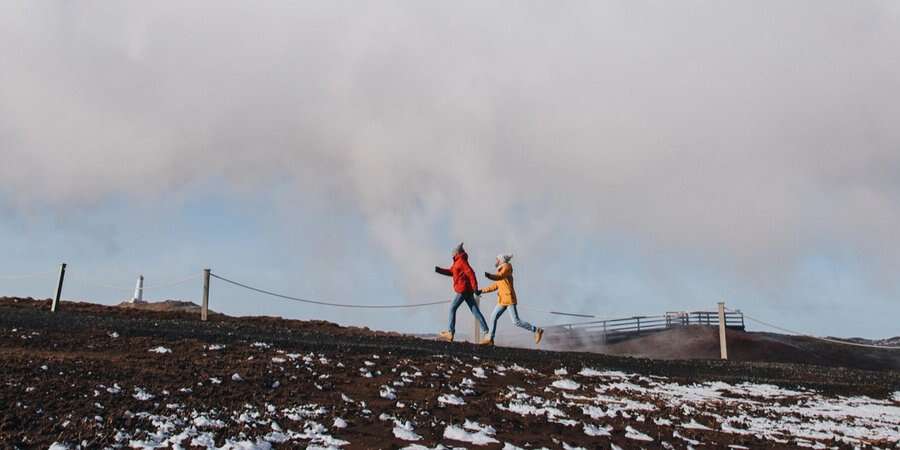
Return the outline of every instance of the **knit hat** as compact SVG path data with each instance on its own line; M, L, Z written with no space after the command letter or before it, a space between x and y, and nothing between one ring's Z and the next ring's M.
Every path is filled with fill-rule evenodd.
M501 254L497 256L498 260L503 262L504 263L509 263L513 256L512 254Z
M463 247L464 243L461 242L461 243L452 250L452 254L462 253L465 252L465 251Z

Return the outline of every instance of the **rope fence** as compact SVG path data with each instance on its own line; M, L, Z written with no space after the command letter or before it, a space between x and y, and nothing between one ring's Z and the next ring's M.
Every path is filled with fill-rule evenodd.
M842 340L816 336L786 328L755 318L744 313L744 317L749 320L760 325L786 333L830 343L838 344L857 347L877 349L896 350L900 350L900 346L885 346L870 344L866 344Z
M6 275L0 275L0 280L15 280L37 278L44 277L52 275L56 273L54 270L49 272L45 272L28 274Z
M203 273L182 277L174 281L147 286L142 285L142 277L138 287L126 287L94 282L75 277L73 281L82 286L109 289L120 291L140 291L167 288L182 285L203 277L203 290L202 320L206 320L207 314L209 287L209 279L214 278L228 284L261 294L285 300L314 305L339 308L358 309L409 309L449 304L452 300L442 300L413 303L383 304L364 304L342 303L318 300L288 295L261 288L217 274L205 269ZM868 344L812 335L774 324L749 315L740 310L727 309L721 303L719 315L725 311L742 314L742 317L756 324L785 333L829 343L864 348L888 350L900 350L900 346L891 346ZM591 319L601 319L598 315L583 313L566 312L524 305L518 305L522 309L550 315ZM13 280L30 279L49 276L57 272L41 272L41 273L6 275L0 274L0 280ZM66 264L61 264L56 294L51 311L55 311L61 295L63 283L66 273ZM581 325L589 325L596 322L555 325L548 325L547 330L571 328ZM507 332L500 332L497 336L507 335Z
M230 284L263 294L293 301L310 304L343 308L368 309L391 309L414 308L450 303L452 300L445 300L411 304L370 305L362 304L351 304L328 302L301 298L277 293L238 282L218 275L210 272L210 276Z
M278 293L245 284L216 274L211 272L210 276L230 284L259 293L293 301L324 306L347 308L374 309L390 309L413 308L443 304L448 304L452 300L444 300L420 303L404 304L375 305L359 304L350 304L330 302L301 298ZM597 318L598 316L587 314L562 312L526 306L523 309L554 315L585 318Z

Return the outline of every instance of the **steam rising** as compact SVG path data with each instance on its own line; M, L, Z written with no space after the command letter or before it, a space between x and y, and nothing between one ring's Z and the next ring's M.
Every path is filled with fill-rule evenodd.
M216 2L113 3L7 2L0 4L0 142L0 191L15 210L86 205L120 196L160 198L215 179L252 190L281 179L362 216L367 230L397 266L410 294L421 294L421 267L430 267L459 237L490 254L508 250L536 261L546 258L566 265L560 242L575 247L598 236L637 242L650 259L664 252L678 252L748 280L767 278L825 249L863 263L878 280L900 268L900 62L900 11L894 2L565 2L380 2Z

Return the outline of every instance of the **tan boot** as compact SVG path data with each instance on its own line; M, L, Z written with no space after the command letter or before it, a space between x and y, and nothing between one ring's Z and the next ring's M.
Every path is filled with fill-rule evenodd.
M493 346L494 344L494 340L489 337L485 337L479 343L480 345L489 346Z
M444 340L448 342L453 342L454 338L454 334L448 331L441 331L439 334L439 338L440 340Z
M535 332L535 340L536 344L539 344L541 342L544 331L542 328L538 328Z

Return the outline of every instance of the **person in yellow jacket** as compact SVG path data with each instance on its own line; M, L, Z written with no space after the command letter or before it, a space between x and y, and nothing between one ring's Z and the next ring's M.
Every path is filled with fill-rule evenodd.
M510 260L512 259L512 255L508 254L500 254L496 260L497 273L493 274L486 272L485 276L495 282L482 290L481 293L485 293L497 291L498 295L498 303L493 312L491 320L492 324L490 335L480 342L484 345L493 345L496 332L498 319L507 309L511 309L511 317L514 325L532 332L535 338L535 342L539 344L542 338L544 330L520 319L517 310L517 299L514 287L513 270Z

